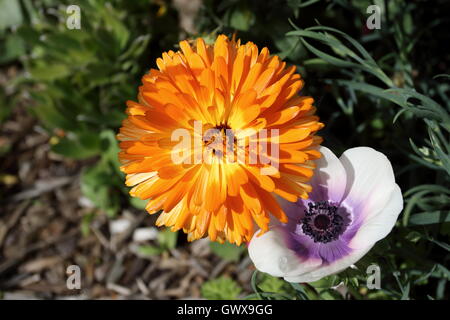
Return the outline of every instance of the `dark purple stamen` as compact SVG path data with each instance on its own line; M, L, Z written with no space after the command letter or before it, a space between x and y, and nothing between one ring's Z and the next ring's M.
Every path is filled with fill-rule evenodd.
M304 233L312 238L316 242L327 243L336 240L343 232L345 228L344 218L338 213L338 207L331 204L326 201L322 201L324 202L309 203L308 208L305 212L305 217L300 222L302 225L302 229Z

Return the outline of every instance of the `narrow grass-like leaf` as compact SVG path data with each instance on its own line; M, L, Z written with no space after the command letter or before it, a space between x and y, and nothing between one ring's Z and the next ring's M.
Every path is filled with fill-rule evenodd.
M420 213L412 215L411 216L409 220L409 225L424 225L435 224L439 223L450 222L450 211L436 211L432 212L428 212Z

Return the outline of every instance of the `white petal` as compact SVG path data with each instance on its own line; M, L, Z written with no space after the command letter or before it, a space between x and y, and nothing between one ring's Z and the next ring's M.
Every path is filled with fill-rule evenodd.
M316 168L313 176L311 180L311 185L313 186L313 190L310 196L311 199L317 201L329 200L337 202L341 201L345 192L346 186L346 172L340 160L326 147L320 147L319 150L323 156L320 159L316 160Z
M249 245L248 249L249 255L255 266L260 271L265 272L273 276L280 277L293 276L307 272L320 265L321 260L306 260L302 261L295 253L286 246L284 231L280 227L275 227L262 235L258 236L259 233L254 235Z
M371 245L387 236L395 225L397 219L403 208L403 200L401 191L397 184L391 194L389 200L385 206L380 212L380 213L364 221L363 224L352 240L349 245L352 248L363 248Z
M343 203L359 216L353 218L365 220L377 215L386 205L389 200L391 194L396 186L393 170L390 162L385 155L371 148L365 147L359 147L346 150L340 158L347 174L347 188Z
M284 277L285 280L289 282L300 283L317 281L327 276L341 272L355 263L359 260L370 250L372 246L360 250L356 250L349 255L328 265L323 265L309 272L296 276L292 276Z

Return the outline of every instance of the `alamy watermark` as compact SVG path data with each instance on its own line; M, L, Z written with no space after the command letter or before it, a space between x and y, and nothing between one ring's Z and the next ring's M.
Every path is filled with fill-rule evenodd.
M366 283L368 289L372 290L377 289L375 290L380 290L381 288L381 270L379 266L375 264L374 264L367 266L366 273L368 276Z
M81 270L79 266L77 265L69 265L66 270L66 275L67 273L68 277L66 281L66 287L70 290L76 290L81 289Z
M380 6L376 5L371 5L367 7L366 13L371 15L367 18L366 25L366 27L370 30L377 29L381 29L381 10Z
M77 30L81 29L81 10L79 6L77 5L68 5L66 9L66 13L68 16L66 20L66 27L71 30L77 29Z

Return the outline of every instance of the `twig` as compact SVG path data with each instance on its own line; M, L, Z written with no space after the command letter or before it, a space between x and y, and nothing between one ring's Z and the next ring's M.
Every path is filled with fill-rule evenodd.
M79 229L73 229L67 234L62 235L51 239L46 241L42 241L36 244L30 246L25 250L19 253L17 256L10 259L0 265L0 275L6 271L12 268L21 262L28 255L38 250L40 250L59 242L69 239L75 236L79 233Z
M10 229L14 227L17 223L22 215L26 210L28 207L30 203L29 199L28 201L25 201L18 206L14 211L10 218L8 219L4 225L3 229L0 229L0 248L2 245L4 240Z
M11 197L11 201L19 201L34 198L58 188L59 188L73 181L75 177L71 176L61 177L54 178L48 181L43 181L41 180L36 182L34 186L31 189L20 192Z

